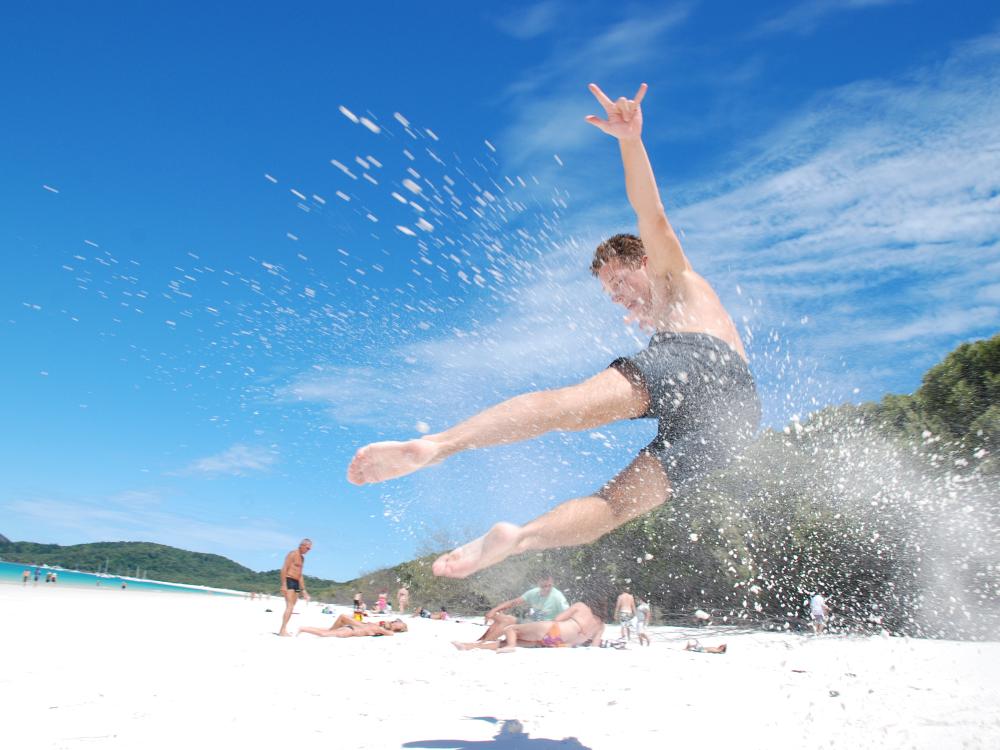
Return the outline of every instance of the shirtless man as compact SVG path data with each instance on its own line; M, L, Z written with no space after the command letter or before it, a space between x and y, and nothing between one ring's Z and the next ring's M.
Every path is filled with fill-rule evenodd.
M402 620L397 619L387 623L383 622L377 623L365 623L359 622L348 616L341 614L329 628L321 628L306 626L299 628L298 634L306 633L324 637L338 637L336 638L379 636L391 636L397 633L407 632L408 628Z
M400 614L404 613L408 610L409 598L409 592L406 586L402 585L397 592L397 610Z
M304 555L311 549L312 543L310 539L303 539L297 549L291 551L287 554L279 575L281 583L280 591L286 602L286 607L283 617L280 631L278 635L286 637L291 636L286 629L299 595L308 600L309 597L305 587L305 582L303 573Z
M605 625L590 609L585 603L577 602L550 621L531 622L506 626L499 639L491 641L478 641L470 643L454 642L453 644L460 650L484 649L495 650L499 653L508 653L514 651L517 646L543 648L570 647L586 645L600 646Z
M633 596L627 589L621 593L617 599L615 607L616 614L621 627L621 637L627 640L631 640L631 631L634 625L636 604Z
M524 394L490 408L445 431L402 442L379 442L360 448L349 465L347 479L356 485L379 482L405 475L466 450L526 440L554 430L589 430L626 418L657 418L659 434L626 468L593 495L570 500L523 526L499 522L482 536L435 560L434 574L461 578L522 552L589 543L658 506L692 480L727 465L737 449L757 431L761 409L739 332L710 284L693 270L665 213L643 141L641 103L648 87L641 85L634 99L611 100L593 83L590 88L608 117L587 116L587 121L618 141L624 167L627 195L637 216L639 235L617 234L597 246L590 268L614 302L627 309L626 321L655 332L646 348L633 356L618 359L602 372L577 385Z

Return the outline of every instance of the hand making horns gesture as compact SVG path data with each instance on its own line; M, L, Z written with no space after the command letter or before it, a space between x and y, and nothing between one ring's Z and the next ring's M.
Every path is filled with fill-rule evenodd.
M613 102L596 84L591 83L588 88L604 109L607 115L607 120L603 120L599 117L594 115L587 115L586 121L610 135L622 140L637 139L641 136L642 123L641 102L647 90L647 84L641 84L633 100L622 97Z

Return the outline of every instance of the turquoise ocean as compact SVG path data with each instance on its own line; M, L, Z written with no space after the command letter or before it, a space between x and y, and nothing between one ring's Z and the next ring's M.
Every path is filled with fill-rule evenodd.
M202 594L229 596L242 596L242 592L233 592L190 585L159 582L123 576L114 576L61 569L57 567L0 561L0 584L14 584L21 585L24 570L30 571L28 586L65 586L97 588L121 589L123 583L131 590ZM46 583L46 575L54 571L57 575L56 583ZM37 585L35 581L35 573L37 569L38 575Z

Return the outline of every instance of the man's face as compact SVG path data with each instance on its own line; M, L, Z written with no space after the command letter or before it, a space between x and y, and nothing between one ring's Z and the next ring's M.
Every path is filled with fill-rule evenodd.
M549 577L547 578L539 579L538 584L539 589L541 594L546 595L550 592L553 586L554 582L553 578Z
M304 555L310 551L312 544L307 542L300 543L299 549L300 553Z
M652 294L652 284L646 272L646 258L637 266L632 266L619 260L613 260L603 265L598 272L598 276L606 293L611 297L612 301L626 308L630 320L639 320L647 310Z

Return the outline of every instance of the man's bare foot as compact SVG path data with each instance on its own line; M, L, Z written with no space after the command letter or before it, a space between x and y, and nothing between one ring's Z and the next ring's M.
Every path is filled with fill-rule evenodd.
M494 525L487 534L439 557L432 566L433 575L454 578L464 578L478 571L493 565L520 551L518 547L521 528L511 523L502 522Z
M281 637L291 637L291 634L287 632L279 632L277 635Z
M396 441L389 441L373 443L363 447L357 451L348 468L347 475L348 481L357 485L380 482L406 475L438 461L439 446L432 441L420 438L402 442Z

